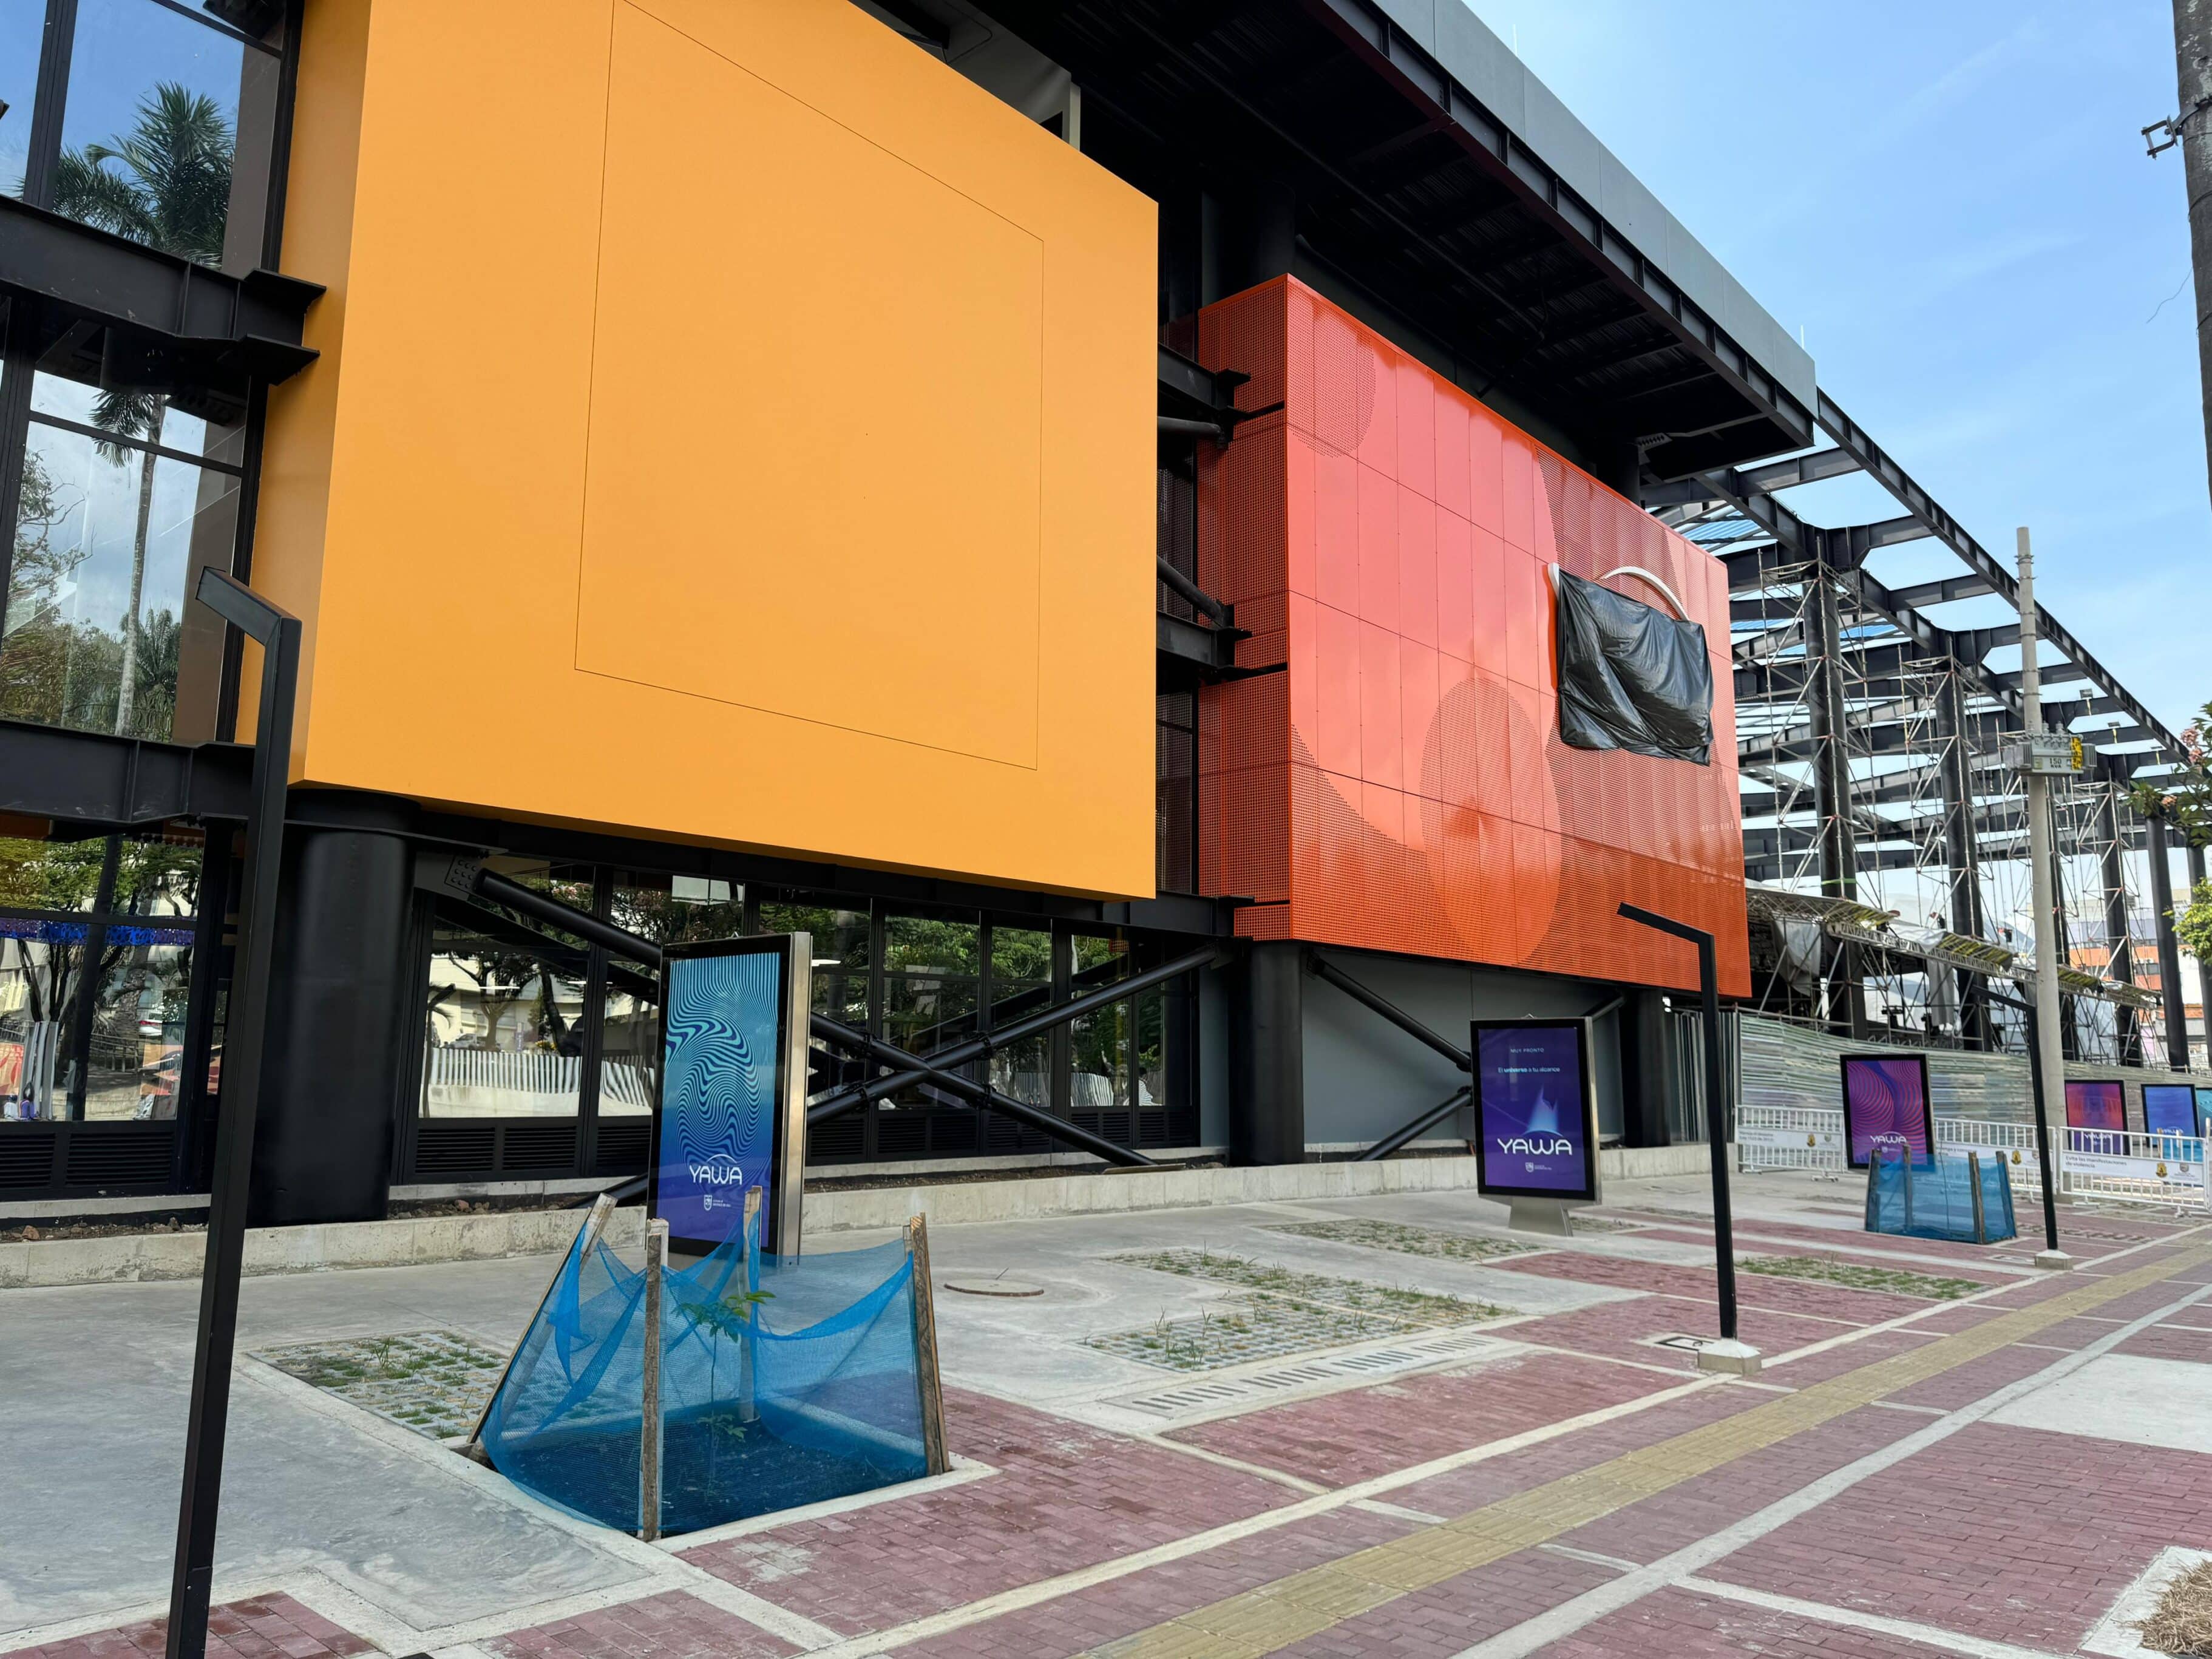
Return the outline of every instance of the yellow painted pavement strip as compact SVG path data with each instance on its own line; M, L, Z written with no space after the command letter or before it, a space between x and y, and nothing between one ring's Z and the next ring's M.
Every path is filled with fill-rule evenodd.
M2090 1284L1825 1381L1490 1504L1449 1521L1242 1593L1091 1650L1095 1659L1259 1659L1413 1593L1552 1540L1627 1506L2032 1336L2050 1327L2212 1261L2212 1248L2201 1247L2173 1258Z

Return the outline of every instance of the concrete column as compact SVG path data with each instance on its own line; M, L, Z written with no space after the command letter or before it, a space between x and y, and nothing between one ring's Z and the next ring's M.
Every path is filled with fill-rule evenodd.
M421 1034L411 972L412 847L398 829L402 808L375 797L307 796L314 806L302 814L303 792L294 792L293 823L287 828L261 1100L249 1202L252 1225L378 1219L386 1213L400 1096Z
M1231 1042L1230 1152L1232 1164L1250 1165L1304 1163L1305 1159L1303 945L1289 941L1254 941L1230 971Z
M2147 820L2148 856L2151 866L2152 899L2159 956L2167 1058L2173 1069L2187 1070L2189 1057L2184 996L2181 983L2179 943L2172 916L2173 905L2166 825L2163 818L2154 815Z

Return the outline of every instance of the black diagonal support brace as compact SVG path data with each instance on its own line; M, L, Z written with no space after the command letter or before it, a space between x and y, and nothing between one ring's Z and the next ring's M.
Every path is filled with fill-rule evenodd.
M945 1069L897 1046L867 1035L822 1015L811 1015L809 1026L813 1035L888 1066L922 1072L926 1084L1024 1124L1055 1140L1124 1167L1154 1167L1154 1160L1069 1123L1042 1108L1005 1095L982 1083Z

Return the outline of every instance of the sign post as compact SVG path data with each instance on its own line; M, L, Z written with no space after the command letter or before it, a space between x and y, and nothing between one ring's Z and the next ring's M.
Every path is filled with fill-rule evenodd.
M1731 1206L1727 1161L1729 1118L1723 1079L1716 954L1713 934L1624 902L1617 913L1623 918L1692 942L1698 948L1705 1044L1706 1120L1713 1200L1721 1341L1699 1351L1697 1359L1700 1369L1749 1376L1760 1370L1759 1352L1739 1340Z

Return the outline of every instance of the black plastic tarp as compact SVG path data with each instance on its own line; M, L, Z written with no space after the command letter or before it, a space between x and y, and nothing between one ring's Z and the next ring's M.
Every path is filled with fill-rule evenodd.
M1562 570L1555 570L1560 732L1568 745L1595 750L1619 749L1652 757L1708 763L1711 738L1712 672L1704 628Z

